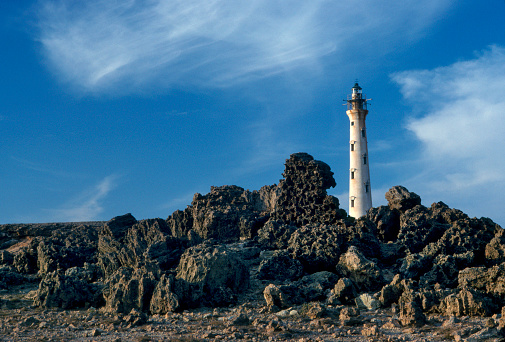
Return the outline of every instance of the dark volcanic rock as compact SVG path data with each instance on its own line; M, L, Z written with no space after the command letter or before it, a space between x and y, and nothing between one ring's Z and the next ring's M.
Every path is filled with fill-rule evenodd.
M366 258L355 246L351 246L340 258L337 267L337 271L344 277L350 278L357 289L361 292L365 292L374 291L380 288L384 285L384 280L380 269L376 263Z
M150 312L153 314L165 314L169 312L174 312L179 310L181 306L180 299L175 293L177 291L176 286L176 281L174 277L163 274L160 280L156 285L150 303Z
M335 266L338 262L340 255L346 250L346 241L347 237L345 233L345 229L340 229L335 225L328 226L326 225L307 225L296 230L292 235L289 241L288 249L292 257L300 261L307 273L313 273L318 271L327 270L333 271Z
M99 251L98 262L107 278L121 267L137 267L146 263L155 263L163 270L165 270L176 267L185 248L184 243L179 239L171 236L170 229L165 220L159 219L149 219L137 222L129 228L124 227L118 239L114 238L110 232L110 228L105 226L99 237L98 250ZM132 223L133 219L127 222Z
M269 220L263 227L258 230L258 235L256 240L261 247L268 249L286 249L292 234L298 227L286 224L281 221Z
M200 245L187 249L182 256L177 271L176 278L178 289L175 293L183 304L185 308L203 306L220 306L232 304L236 301L236 295L247 289L249 285L249 270L241 259L238 254L223 245L215 245L210 241Z
M358 293L352 281L348 278L341 278L334 287L331 291L330 295L327 300L328 304L338 305L341 304L350 305L354 304L355 297L359 294Z
M133 309L146 312L149 310L151 298L157 282L159 278L158 270L146 267L142 267L135 269L127 267L120 267L111 277L107 279L103 293L104 298L106 302L105 311L112 313L122 313L127 314Z
M440 311L444 314L450 316L488 316L496 312L499 308L488 297L476 290L467 288L463 288L459 293L450 295L444 298L440 306Z
M237 186L223 186L219 187L212 187L208 195L195 194L191 205L183 211L177 211L166 220L174 236L179 237L187 237L190 231L194 231L202 239L215 239L223 241L235 241L242 237L251 238L255 236L258 230L265 222L267 213L270 209L271 202L275 200L276 186L264 187L258 191L251 192Z
M407 326L423 326L426 322L426 317L424 314L422 309L421 298L419 294L414 292L411 290L406 290L400 298L399 303L399 308L400 314L399 318L402 325Z
M282 285L278 286L273 284L268 285L264 290L263 293L267 306L271 311L288 307L308 302L317 301L321 301L326 299L326 293L338 280L338 276L330 272L325 271L306 276L297 281L287 285Z
M400 214L398 210L392 209L388 206L379 206L381 207L371 208L367 213L366 217L376 225L377 229L377 235L380 240L385 242L392 241L396 240L399 232L400 226Z
M74 275L59 274L56 272L48 272L40 283L34 303L37 306L48 308L56 308L69 309L87 306L96 306L100 305L100 300L99 291L101 290L100 286L93 285Z
M268 280L295 280L299 278L303 275L303 268L301 264L298 260L291 258L286 250L281 250L277 251L274 251L272 256L262 261L259 266L258 271L258 278Z
M421 200L420 196L412 192L409 192L405 187L401 186L393 186L385 195L385 197L388 202L389 207L392 209L396 209L403 212L404 211L412 208L416 206L421 204Z
M290 156L285 165L284 178L278 185L279 193L276 206L272 217L298 226L314 223L333 224L343 218L347 217L345 211L339 209L339 202L337 198L327 195L326 190L336 185L334 178L329 166L323 162L315 160L308 153L295 153Z
M0 289L8 289L9 287L25 283L29 281L29 278L28 278L24 275L17 272L16 271L12 266L0 266Z

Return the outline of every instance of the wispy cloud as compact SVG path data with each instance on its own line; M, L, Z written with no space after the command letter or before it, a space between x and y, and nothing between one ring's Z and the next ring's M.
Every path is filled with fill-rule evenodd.
M48 210L51 213L53 221L60 221L65 222L70 221L75 222L96 220L103 211L103 201L116 186L117 180L117 175L111 175L104 178L91 188L84 191L81 194L61 208Z
M37 16L40 32L39 38L46 56L53 68L63 79L87 91L111 90L118 87L137 89L145 85L153 85L171 87L175 85L227 86L248 80L266 77L299 68L319 69L321 57L333 53L344 61L348 46L363 44L362 49L370 49L370 44L376 44L375 54L402 41L419 38L423 31L445 12L452 0L404 1L400 4L392 0L381 1L363 0L357 7L355 2L338 2L326 0L306 1L302 0L278 1L259 0L243 1L207 0L178 0L122 1L90 0L85 2L46 0L38 9Z
M423 150L424 166L420 172L423 176L415 181L425 183L433 192L461 203L463 194L476 196L466 200L475 201L475 206L486 212L494 201L502 202L502 195L505 190L505 157L503 144L505 133L505 96L505 47L491 46L471 60L457 62L451 65L430 70L417 70L402 72L391 77L399 84L404 97L412 103L416 116L409 121L408 127L422 143ZM497 218L504 215L496 213Z

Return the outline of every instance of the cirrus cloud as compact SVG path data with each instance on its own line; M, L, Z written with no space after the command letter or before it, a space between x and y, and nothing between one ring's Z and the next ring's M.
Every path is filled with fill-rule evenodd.
M118 88L137 89L142 86L154 84L165 87L180 86L227 86L253 79L262 78L300 68L320 69L322 57L333 53L342 62L347 61L348 47L353 46L356 54L371 49L376 54L384 53L401 42L419 38L424 30L445 13L452 0L407 0L401 3L390 0L381 1L363 0L358 7L355 2L339 2L324 0L305 1L301 0L279 1L255 0L247 1L203 0L181 0L119 1L91 0L85 2L46 0L37 10L39 39L49 64L66 81L86 91L100 91Z

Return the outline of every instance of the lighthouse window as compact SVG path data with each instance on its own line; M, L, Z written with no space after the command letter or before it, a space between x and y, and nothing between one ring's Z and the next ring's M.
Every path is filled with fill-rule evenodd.
M367 162L367 156L365 153L363 156L363 164L365 164L366 166Z
M361 132L362 137L366 137L366 133L365 129L362 129Z
M354 171L351 171L350 178L353 179L354 179Z
M365 192L368 193L369 191L369 183L365 183Z
M354 151L354 143L351 143L350 147L350 151Z
M351 121L351 126L354 126L354 121Z
M354 207L354 199L351 199L350 202L350 206L353 207Z

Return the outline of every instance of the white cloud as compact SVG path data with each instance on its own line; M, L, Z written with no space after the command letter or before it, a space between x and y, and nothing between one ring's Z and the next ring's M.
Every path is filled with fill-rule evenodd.
M492 46L471 60L458 62L451 65L430 70L417 70L398 73L391 77L399 84L404 97L412 103L416 113L421 115L409 120L408 127L422 143L423 151L423 166L419 174L423 174L414 182L428 186L429 192L438 194L442 198L448 198L462 205L473 205L472 209L480 209L482 214L502 218L504 214L490 211L495 201L501 202L505 188L505 157L503 144L505 132L505 47Z
M103 201L116 186L117 176L111 175L106 177L90 189L86 190L75 199L73 200L63 208L57 209L49 210L52 214L52 219L55 221L69 222L89 221L96 220L99 214L103 212Z
M279 1L260 0L242 1L208 0L178 0L124 1L90 0L85 2L48 0L42 2L37 17L40 30L39 40L52 67L68 82L89 91L111 90L120 87L132 90L144 85L170 86L181 85L226 86L254 78L265 77L302 67L318 70L321 57L334 52L344 61L348 57L345 49L352 45L365 51L374 50L374 55L386 51L399 42L419 38L423 31L445 12L452 0L396 1L381 1L363 0L357 7L355 2L338 2L326 0L305 1L301 0Z

